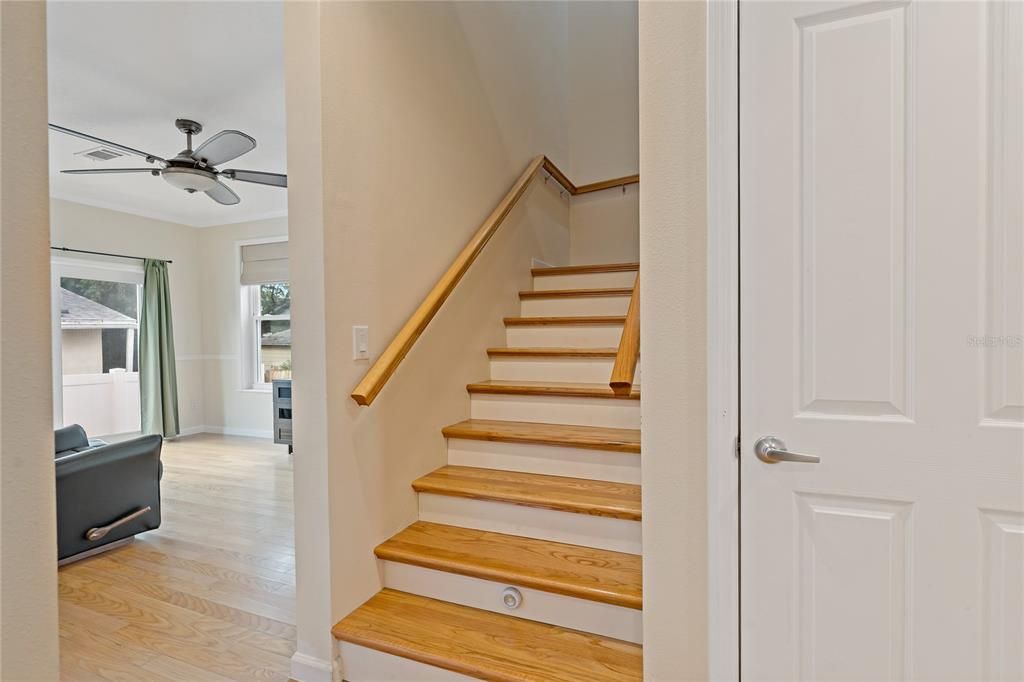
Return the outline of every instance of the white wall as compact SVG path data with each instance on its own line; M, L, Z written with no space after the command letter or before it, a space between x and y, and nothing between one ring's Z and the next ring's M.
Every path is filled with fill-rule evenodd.
M244 388L242 384L241 352L240 297L238 241L274 237L288 238L288 218L273 218L265 220L198 229L202 299L202 319L205 418L204 423L208 430L232 434L265 437L272 437L272 397L270 392Z
M641 321L641 360L644 379L642 402L644 592L650 596L644 603L644 670L645 680L707 680L707 563L706 392L706 169L705 44L706 2L665 3L645 2L640 5L640 189Z
M52 244L56 246L174 260L169 267L179 395L179 415L182 432L200 428L205 421L203 344L201 307L204 295L201 286L201 266L199 252L198 230L191 227L53 198L50 203L50 231ZM119 259L106 259L119 264L126 262ZM61 259L74 255L60 253Z
M637 2L605 2L582 1L568 3L568 167L562 167L573 182L580 185L635 174L639 169L638 58ZM571 261L576 264L639 261L639 192L635 185L624 192L619 188L574 197L571 213Z
M59 675L57 608L56 550L52 416L50 285L47 221L48 206L46 46L45 3L0 3L0 680L57 680Z
M308 265L293 280L295 354L298 646L293 676L328 664L333 653L328 628L380 588L380 579L372 548L417 517L416 499L409 482L446 461L440 426L469 416L465 383L487 376L485 347L503 342L502 316L517 309L516 290L529 284L530 257L563 264L568 258L568 208L553 188L537 181L503 227L372 406L360 409L348 395L370 364L351 359L351 325L369 324L371 356L375 358L535 154L566 147L566 135L556 116L546 117L544 95L564 86L556 69L538 69L534 34L543 35L564 16L565 7L555 3L461 7L448 3L299 3L286 5L290 190L290 258ZM481 76L494 66L490 57L479 59L466 26L489 35L515 31L500 41L503 63L522 78L514 98L492 97Z

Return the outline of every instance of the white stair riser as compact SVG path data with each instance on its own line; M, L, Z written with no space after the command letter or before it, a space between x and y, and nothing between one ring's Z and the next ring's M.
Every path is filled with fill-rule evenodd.
M556 325L541 325L507 326L506 331L506 345L510 347L581 347L585 348L606 347L618 347L623 329L623 324L611 325L562 326Z
M638 521L567 512L498 502L424 493L418 495L419 505L419 519L423 521L516 535L641 555L641 525Z
M623 315L627 314L630 297L626 296L588 296L586 297L558 298L526 298L521 300L520 315L525 317L534 316L576 316L599 315Z
M473 419L503 420L637 429L640 425L640 400L629 399L594 398L518 395L472 394L471 399L471 415Z
M347 642L340 642L343 680L350 682L479 682L476 679L440 668Z
M639 454L549 445L448 439L448 464L453 465L589 479L634 484L641 484L640 458Z
M533 290L558 290L588 288L604 288L633 287L637 274L636 270L621 272L578 274L543 276L533 276Z
M505 615L549 624L642 644L642 612L638 610L524 587L513 582L498 582L390 561L383 561L384 586L391 588L469 607L481 609ZM510 586L520 590L522 597L521 606L511 611L502 604L502 591Z
M496 380L547 381L560 382L583 382L600 383L608 381L614 362L614 358L529 357L493 356L490 362L490 378Z
M609 380L615 359L611 357L593 358L565 357L493 356L490 362L490 378L496 380L541 381L597 383L604 383ZM640 366L638 362L634 383L640 385Z

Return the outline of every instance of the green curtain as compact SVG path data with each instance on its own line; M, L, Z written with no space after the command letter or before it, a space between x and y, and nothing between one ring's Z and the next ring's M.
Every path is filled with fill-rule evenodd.
M171 307L167 262L146 258L139 339L139 375L143 434L155 433L168 437L179 435L177 384Z

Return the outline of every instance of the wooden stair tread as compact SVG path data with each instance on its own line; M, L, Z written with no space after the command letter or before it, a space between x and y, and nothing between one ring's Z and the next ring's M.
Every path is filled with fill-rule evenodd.
M611 296L627 297L632 294L632 287L626 288L589 288L554 290L526 290L518 292L520 299L559 298L613 297Z
M411 486L418 492L499 502L576 513L639 521L641 517L640 485L462 466L446 465L414 481Z
M589 326L612 325L625 325L625 315L618 316L544 316L522 317L504 317L505 326Z
M551 276L573 274L585 274L615 272L634 271L639 271L639 263L635 262L629 263L621 263L565 266L532 268L530 273L534 276Z
M454 604L385 588L333 627L332 632L337 639L477 678L500 682L634 682L642 679L642 646L600 636Z
M636 609L642 608L641 557L637 555L453 526L417 521L376 548L375 553L378 558L585 599Z
M497 347L486 350L490 357L553 357L576 358L615 358L618 350L612 347L600 348L570 347Z
M536 395L566 397L580 397L629 400L640 400L640 386L634 386L629 394L620 395L615 393L608 384L598 383L522 381L516 380L490 380L468 384L467 389L471 394Z
M640 430L602 427L491 420L470 419L444 428L442 432L445 437L473 440L540 444L632 453L640 453Z

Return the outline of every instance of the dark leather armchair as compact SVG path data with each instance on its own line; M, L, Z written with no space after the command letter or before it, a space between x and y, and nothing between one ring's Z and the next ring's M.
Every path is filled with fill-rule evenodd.
M83 428L77 424L55 431L58 559L64 561L132 537L138 533L158 528L161 522L160 492L162 436L150 435L115 444L91 445Z

